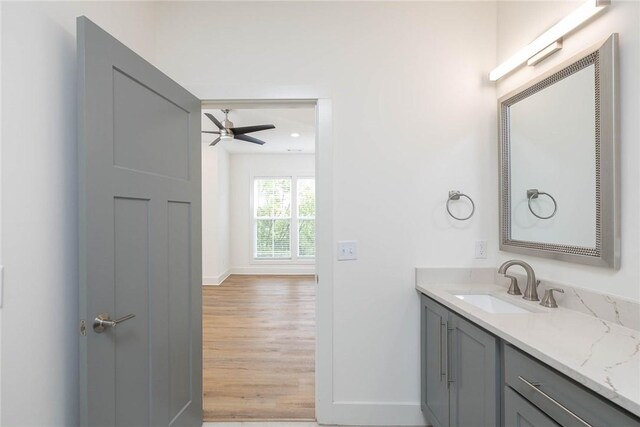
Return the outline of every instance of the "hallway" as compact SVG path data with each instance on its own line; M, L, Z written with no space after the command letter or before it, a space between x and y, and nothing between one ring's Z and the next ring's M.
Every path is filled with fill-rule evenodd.
M232 275L219 286L203 286L203 409L205 421L261 420L314 420L315 415L315 276L252 276Z

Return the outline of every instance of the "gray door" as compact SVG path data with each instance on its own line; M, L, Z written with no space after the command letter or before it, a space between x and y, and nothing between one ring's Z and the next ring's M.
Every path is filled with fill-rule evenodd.
M498 427L499 423L499 375L498 342L495 337L477 326L450 312L449 319L451 331L451 357L450 361L451 371L449 375L452 381L450 390L451 404L451 413L450 420L452 426Z
M450 406L448 380L449 358L447 341L448 317L448 310L426 296L422 295L421 326L421 365L422 409L429 421L436 427L448 427Z
M77 22L78 38L78 70L80 290L80 366L81 424L93 426L194 426L202 424L201 264L200 101L180 86L86 18L80 17ZM102 313L104 319L115 320L131 314L136 316L114 326L106 320L96 332L93 320Z

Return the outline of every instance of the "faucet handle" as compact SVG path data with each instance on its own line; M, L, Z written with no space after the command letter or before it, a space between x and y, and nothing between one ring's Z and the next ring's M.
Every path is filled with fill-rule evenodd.
M557 291L564 294L564 290L559 288L549 288L547 289L546 289L543 297L540 303L542 306L550 308L557 308L558 306L556 301L554 297L553 291Z
M518 285L517 278L513 276L505 274L504 273L504 277L510 279L510 285L508 289L508 294L515 295L521 295L522 293Z

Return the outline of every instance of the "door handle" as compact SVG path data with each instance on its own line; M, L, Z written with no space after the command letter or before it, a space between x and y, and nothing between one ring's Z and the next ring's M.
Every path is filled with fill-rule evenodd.
M447 326L446 322L441 319L440 322L440 381L447 377L446 365L445 361L447 357L446 351L447 341L446 335L447 333Z
M447 340L447 357L446 361L447 367L447 380L448 386L456 382L456 380L453 374L457 366L457 362L453 361L452 358L457 357L457 347L455 347L456 334L457 332L455 327L449 327L447 321L447 332L446 336ZM451 335L448 333L451 332Z
M104 332L106 328L114 328L119 324L135 317L135 314L129 314L115 320L111 320L108 313L100 313L94 320L93 325L93 329L96 333L100 333Z

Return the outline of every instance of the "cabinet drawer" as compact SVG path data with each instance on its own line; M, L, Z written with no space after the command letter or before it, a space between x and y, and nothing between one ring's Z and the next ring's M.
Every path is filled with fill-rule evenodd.
M504 404L504 427L523 427L527 426L536 427L558 427L560 426L541 411L515 392L509 387L505 385Z
M608 401L542 363L534 359L513 347L505 344L504 349L504 367L505 383L559 424L568 427L574 426L579 427L640 427L640 420Z

